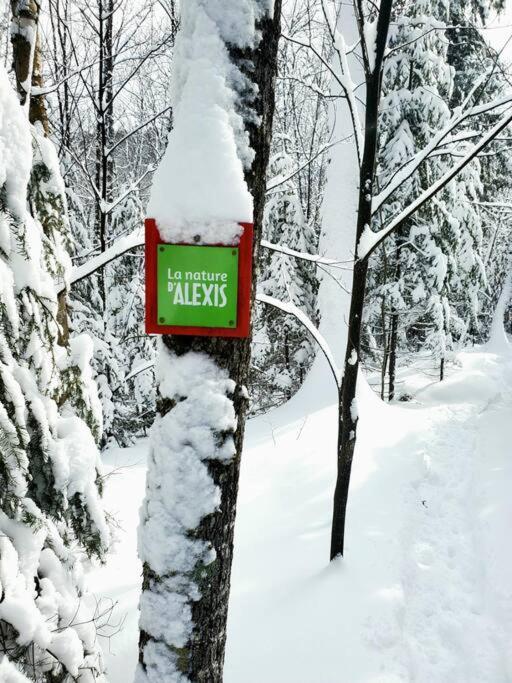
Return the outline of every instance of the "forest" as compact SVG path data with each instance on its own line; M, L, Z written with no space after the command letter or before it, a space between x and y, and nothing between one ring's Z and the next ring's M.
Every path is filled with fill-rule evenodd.
M512 345L512 0L4 0L0 10L0 683L512 683Z

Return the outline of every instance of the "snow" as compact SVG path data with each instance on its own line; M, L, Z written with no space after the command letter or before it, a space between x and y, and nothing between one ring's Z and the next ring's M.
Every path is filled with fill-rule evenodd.
M6 193L9 207L15 214L20 216L24 215L26 208L26 186L29 178L32 162L31 136L28 120L19 115L19 102L12 92L12 86L8 78L6 70L2 68L0 72L0 101L2 105L0 112L0 188L6 183Z
M369 65L370 69L373 71L375 67L376 42L377 32L377 21L376 19L372 21L366 20L363 24L363 31L367 55L368 55Z
M394 681L489 683L508 680L505 662L509 656L512 625L510 618L497 620L487 608L488 595L511 595L506 519L510 524L512 509L505 485L499 497L493 489L482 490L478 485L482 470L491 476L497 462L506 462L508 421L496 424L496 410L510 415L512 395L503 397L511 378L512 356L503 358L484 351L462 354L463 368L453 374L464 391L455 391L449 383L436 385L436 400L425 390L421 405L386 407L362 392L359 397L360 427L350 505L346 560L326 565L334 468L334 408L305 412L306 392L299 398L305 417L289 423L291 404L251 426L259 432L243 462L230 618L225 680L229 683L260 681L306 683L315 679L324 683ZM484 555L478 541L482 535L481 516L492 500L502 514L495 514L504 534L491 555ZM502 445L496 452L486 446L489 430L488 415ZM486 558L504 574L500 583L485 574ZM481 392L481 374L489 378L489 391ZM512 475L512 465L508 463L503 474Z
M137 554L137 529L139 522L139 510L145 491L146 464L149 443L146 439L127 449L113 448L104 453L102 458L105 475L105 507L110 511L117 523L113 549L106 564L97 568L87 576L90 590L102 599L101 604L107 604L111 601L116 605L112 620L114 625L119 625L118 632L107 642L102 642L108 667L108 682L128 683L132 681L138 657L138 605L140 594L142 571L142 566Z
M512 517L510 452L512 396L512 351L509 345L499 352L483 347L456 355L446 381L417 390L414 402L383 405L362 381L357 406L360 422L349 506L346 559L328 563L330 521L335 469L335 388L324 359L295 398L283 407L249 422L243 458L237 521L225 675L225 683L411 683L506 683L512 670L512 583L509 532ZM135 555L135 517L143 492L142 478L148 442L142 442L132 449L108 452L105 467L114 475L107 479L107 501L119 514L122 535L116 554L90 578L102 596L120 600L119 616L128 615L123 631L112 639L107 661L111 683L131 681L137 658L136 599L140 584L140 565ZM162 622L159 628L175 628L176 623Z
M64 456L65 469L64 476L69 500L77 493L83 501L104 546L108 547L110 540L110 532L104 516L103 505L96 484L96 478L102 474L101 463L94 439L89 428L81 419L75 416L60 417L57 424L57 433Z
M28 679L4 656L0 661L0 680L4 683L28 683Z
M239 46L252 45L256 39L253 26L255 8L259 6L251 0L222 2L218 0L190 0L183 7L181 18L181 29L176 42L173 73L172 96L174 107L174 127L169 136L169 143L163 159L155 174L148 214L155 219L162 237L169 242L200 240L206 222L218 237L211 241L229 243L237 222L252 222L252 199L244 179L244 168L250 167L253 157L241 115L236 111L237 90L244 81L241 73L237 71L230 60L224 40Z
M153 462L147 481L147 500L141 514L141 528L139 538L139 557L160 575L170 575L175 572L190 572L199 560L208 565L214 558L211 549L203 543L188 536L188 532L196 527L202 518L216 509L220 501L220 495L208 472L205 460L212 459L227 460L234 455L234 442L230 436L219 447L216 434L233 431L237 425L233 405L227 395L234 391L234 383L205 355L191 352L178 359L165 352L160 353L156 370L161 395L175 400L181 396L187 396L172 411L163 417L158 417L152 429L152 441L151 458ZM142 619L148 631L154 633L148 622L152 619L161 619L161 613L168 614L168 609L150 609L156 599L154 595L142 599ZM165 606L173 611L178 607L172 601L182 602L178 592L183 586L172 586L173 580L167 579L170 603ZM192 582L185 592L198 593ZM183 644L181 637L178 643L170 642L181 648ZM165 591L158 593L164 601ZM187 631L190 624L186 615ZM176 633L181 628L175 624Z

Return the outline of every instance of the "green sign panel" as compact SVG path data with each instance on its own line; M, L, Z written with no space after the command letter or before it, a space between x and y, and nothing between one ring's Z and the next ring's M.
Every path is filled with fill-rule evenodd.
M161 244L157 246L158 319L159 325L169 325L195 327L235 328L237 324L238 274L238 247L219 247Z

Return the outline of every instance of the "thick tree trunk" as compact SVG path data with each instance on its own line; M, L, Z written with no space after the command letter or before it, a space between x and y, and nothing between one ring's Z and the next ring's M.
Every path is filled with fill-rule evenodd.
M352 463L356 441L358 417L356 401L356 391L360 360L360 349L362 322L368 266L368 257L362 259L356 258L354 266L350 309L348 324L348 336L345 356L343 381L339 396L339 422L337 476L334 498L330 556L331 560L344 553L345 522ZM372 224L372 213L371 202L373 191L377 150L379 108L382 76L382 63L386 45L392 5L392 0L382 0L378 16L375 62L371 69L368 64L366 71L366 108L365 115L364 148L360 171L358 212L356 232L356 255L361 236L366 228Z
M207 460L208 473L219 490L221 499L216 511L204 517L192 534L195 540L203 541L215 550L216 560L192 575L201 596L190 602L192 634L184 648L174 649L173 661L180 672L194 683L222 683L227 617L233 547L233 538L240 463L244 435L247 405L245 386L248 382L250 363L250 339L231 339L227 338L164 336L163 342L167 350L179 358L191 352L199 352L206 355L234 381L236 386L232 399L238 425L234 434L235 454L229 461ZM252 306L255 298L255 280L261 234L266 185L266 174L270 149L274 104L275 79L277 70L277 51L280 28L281 0L276 0L273 18L266 17L258 27L262 37L255 49L242 49L227 45L232 60L251 82L255 83L259 94L255 102L248 88L246 101L239 110L248 112L245 123L255 157L246 179L254 201L254 232ZM164 644L142 629L140 639L140 665L145 672L150 663L145 659L148 644L157 647ZM145 563L143 578L143 591L154 591L165 577L158 576ZM176 402L163 399L158 404L159 415L167 415L176 408ZM220 442L226 436L218 433L217 437ZM258 116L250 115L255 109Z

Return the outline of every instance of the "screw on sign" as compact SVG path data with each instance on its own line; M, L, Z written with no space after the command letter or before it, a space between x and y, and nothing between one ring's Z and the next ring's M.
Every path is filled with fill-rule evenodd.
M153 334L169 334L242 337L249 336L250 320L250 301L252 277L252 250L253 224L241 223L243 233L237 245L214 245L202 246L187 244L169 244L162 241L154 219L146 219L145 225L146 291L146 332Z

